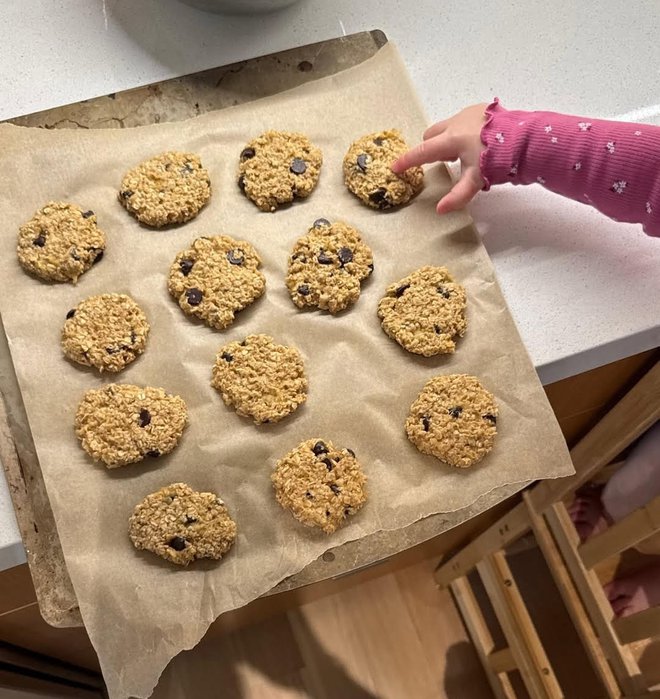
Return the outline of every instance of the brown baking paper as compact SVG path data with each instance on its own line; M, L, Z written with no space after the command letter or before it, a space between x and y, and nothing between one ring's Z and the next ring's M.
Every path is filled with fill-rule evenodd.
M273 97L182 122L122 130L54 131L0 126L2 160L0 309L65 557L87 630L97 651L111 697L148 696L171 657L195 645L218 614L249 602L338 544L378 531L401 528L430 514L458 510L504 484L568 475L573 471L561 433L496 282L492 266L465 212L437 217L433 204L451 183L444 166L428 169L425 189L411 206L383 214L365 207L343 187L341 161L350 141L368 132L398 126L411 142L417 141L427 123L395 47L388 45L371 59L352 69ZM77 403L85 391L113 381L158 386L185 397L191 420L179 447L169 456L110 471L89 459L74 436L73 423ZM470 470L454 470L416 451L402 429L409 406L425 382L437 373L476 373L497 398L500 408L496 449L481 465ZM221 233L250 241L262 255L267 293L221 333L186 318L165 288L172 258L197 236ZM221 494L238 525L238 540L223 562L198 562L183 570L133 548L127 536L127 520L137 502L160 486L179 481ZM309 437L321 437L356 450L368 476L369 503L332 537L301 525L275 503L269 477L276 459ZM302 351L309 379L308 403L281 423L257 427L227 407L209 384L216 350L224 343L260 331ZM284 284L288 253L296 240L320 216L354 224L374 251L375 271L355 307L337 317L321 312L300 312L292 303ZM407 353L381 331L375 310L386 285L424 264L446 265L466 287L469 300L469 329L452 356L426 359ZM17 227L48 200L68 200L94 210L107 237L106 257L75 285L44 283L23 273L15 257ZM117 376L102 375L64 360L58 343L66 312L86 296L106 292L130 293L146 312L152 328L144 355ZM170 149L197 152L210 173L214 190L210 203L194 221L166 231L141 227L117 202L117 190L124 171L145 158ZM237 157L246 141L268 128L304 131L324 152L320 183L310 198L272 214L259 212L236 187Z

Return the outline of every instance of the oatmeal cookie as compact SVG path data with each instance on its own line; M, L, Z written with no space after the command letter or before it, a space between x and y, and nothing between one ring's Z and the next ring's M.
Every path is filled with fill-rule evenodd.
M247 144L241 152L239 161L238 184L246 196L256 204L259 209L272 212L282 205L292 202L295 198L305 198L309 196L317 184L323 159L320 149L314 146L304 134L275 131L268 131Z
M228 236L198 237L189 249L183 251L177 255L170 269L168 285L169 292L178 302L184 313L202 320L213 329L224 329L234 321L235 314L252 303L264 293L266 280L259 268L261 260L253 246L245 241L238 241Z
M184 483L174 483L149 495L138 504L129 520L129 536L136 549L148 550L170 562L185 566L197 559L206 558L218 560L227 553L235 541L237 528L222 500L215 493L195 491Z
M405 204L423 189L423 172L421 167L412 167L400 174L396 174L391 170L392 163L407 151L408 147L398 130L389 130L366 135L352 143L343 160L344 177L347 188L365 204L375 209L384 210Z
M405 426L408 437L421 453L430 454L450 465L461 468L467 468L479 462L492 450L497 430L498 409L492 394L484 388L476 377L467 375L446 375L435 377L428 381L412 405Z
M27 222L20 227L17 246L17 254L20 264L27 272L47 281L56 282L76 282L81 275L102 259L106 245L104 232L99 229L96 216L92 210L84 210L77 205L63 202L49 202L43 207Z
M145 313L129 295L112 293L88 297L67 313L62 332L61 343L65 355L73 361L86 366L92 366L100 371L119 372L143 353L150 328Z
M187 408L182 398L166 393L162 388L142 387L131 385L109 384L100 389L93 389L86 392L78 407L75 420L75 430L84 450L95 460L103 462L108 468L116 468L140 461L146 457L155 458L169 453L176 447L187 422Z
M279 460L271 477L274 486L276 498L282 507L289 510L297 520L306 525L318 527L327 533L332 533L345 522L346 517L358 511L366 501L365 484L366 478L352 450L336 448L331 442L315 438L305 441Z
M373 272L373 259L371 250L362 240L358 231L345 223L337 222L331 224L327 219L317 219L309 230L308 234L299 239L295 244L289 260L286 284L294 304L299 307L316 307L333 313L338 313L357 301L361 290L361 282Z
M466 310L466 293L462 285L456 283L446 268L426 266L415 271L387 288L385 297L379 302L378 313L383 330L409 352L429 356L454 352L456 338L464 335L467 329Z
M166 152L144 161L126 173L122 181L118 195L119 202L143 224L157 228L170 224L183 223L195 217L208 201L211 195L211 186L208 171L203 167L199 156L192 153Z
M298 408L306 399L307 382L301 353L295 348L277 344L268 335L248 335L242 342L230 342L219 350L213 370L212 386L220 392L226 404L235 408L239 415L253 418L255 424L277 422Z

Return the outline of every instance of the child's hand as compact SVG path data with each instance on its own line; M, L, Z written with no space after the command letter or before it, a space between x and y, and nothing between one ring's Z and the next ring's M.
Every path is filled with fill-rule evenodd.
M480 155L485 148L480 139L481 130L486 120L485 113L487 104L483 103L468 107L447 120L441 121L428 128L423 136L424 141L399 158L392 166L392 170L399 174L410 167L438 161L453 161L460 158L461 164L461 177L451 190L438 203L436 209L439 214L465 207L485 184L480 171Z

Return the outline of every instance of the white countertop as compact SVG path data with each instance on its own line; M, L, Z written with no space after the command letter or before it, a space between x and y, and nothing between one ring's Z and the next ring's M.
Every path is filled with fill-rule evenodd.
M431 119L441 119L469 104L499 96L506 107L525 109L548 109L590 116L660 123L660 43L660 11L656 0L638 0L633 5L617 0L602 0L596 5L569 0L308 0L282 12L257 18L225 17L201 12L172 0L9 0L0 4L0 120L367 29L382 29L399 47ZM639 226L614 223L585 206L565 200L538 187L515 188L507 185L478 196L471 209L497 270L498 277L524 341L543 382L549 383L660 345L660 240L646 237ZM0 475L0 570L24 561L24 554L4 479Z

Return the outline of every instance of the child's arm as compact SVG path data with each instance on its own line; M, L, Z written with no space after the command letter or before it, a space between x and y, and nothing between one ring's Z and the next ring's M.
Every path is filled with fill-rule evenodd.
M392 168L399 172L413 165L443 160L461 159L462 174L455 186L438 204L438 213L444 213L466 205L480 189L507 182L518 184L538 183L552 191L593 206L615 220L642 224L646 233L660 237L660 126L609 121L545 112L507 111L495 100L492 104L469 107L450 119L432 126L424 135L424 142L400 158Z

